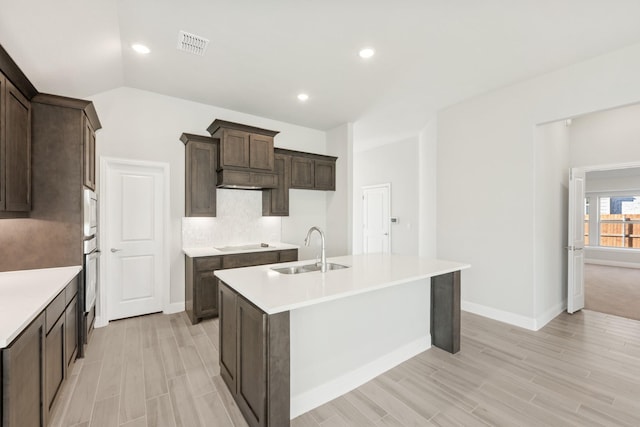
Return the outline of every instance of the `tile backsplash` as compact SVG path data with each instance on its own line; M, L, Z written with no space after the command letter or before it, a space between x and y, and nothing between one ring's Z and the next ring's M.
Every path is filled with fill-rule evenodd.
M217 189L217 216L213 218L182 218L182 239L183 247L215 247L265 242L281 242L281 217L262 217L262 191L245 190Z

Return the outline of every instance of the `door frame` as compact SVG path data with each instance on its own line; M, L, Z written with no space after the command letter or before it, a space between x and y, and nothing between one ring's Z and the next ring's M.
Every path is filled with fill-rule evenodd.
M98 232L99 246L107 242L109 231L111 227L107 213L106 204L103 199L107 193L107 173L110 168L121 165L125 166L157 168L162 171L164 189L162 206L163 222L162 227L164 235L162 245L162 276L161 295L163 311L167 310L170 305L170 199L170 163L108 157L100 156L98 207ZM105 286L109 274L107 257L99 257L99 287L96 308L95 327L108 326L108 299L105 293Z
M391 190L391 183L385 183L383 184L369 185L361 187L362 195L362 219L363 223L362 244L362 251L364 254L365 245L364 220L366 213L364 198L365 191L368 190L380 188L386 188L388 192L388 196L387 217L389 219L388 228L388 253L392 255L392 229L390 221L391 219L391 199L392 195Z
M595 171L634 168L640 168L640 162L627 162L623 163L583 166L571 166L570 169L579 169L585 173L585 194L586 190L587 180L586 173ZM569 313L569 305L568 305L570 296L569 293L572 289L569 289L569 279L568 277L565 285L567 292L567 305L566 309ZM571 202L569 202L568 222L567 225L570 226L570 218L575 217L575 212L571 212ZM567 256L567 271L569 271L569 263L572 262L572 257ZM581 273L584 280L584 261L583 263L583 270ZM583 256L586 260L586 251ZM583 210L583 204L579 207ZM571 245L571 241L566 244Z

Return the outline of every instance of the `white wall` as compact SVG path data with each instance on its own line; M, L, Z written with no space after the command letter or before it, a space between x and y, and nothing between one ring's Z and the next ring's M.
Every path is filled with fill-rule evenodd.
M181 249L181 224L184 213L184 165L185 161L184 146L179 137L184 132L207 135L206 129L213 120L217 118L280 131L274 140L277 147L320 153L325 153L326 143L324 132L224 109L140 90L123 87L89 97L94 103L103 127L98 133L97 156L156 161L169 163L171 176L170 197L171 202L170 221L171 232L170 241L170 257L171 277L170 301L176 310L184 300L184 259ZM282 240L288 243L300 244L305 235L308 224L325 226L326 218L326 198L324 192L308 191L299 194L292 190L290 206L293 214L301 210L299 206L304 206L305 219L298 221L282 221ZM337 186L345 185L338 181Z
M640 162L640 103L586 115L573 119L570 127L571 137L571 165L575 167L621 164L632 162Z
M546 241L535 238L536 211L533 200L556 197L555 193L535 186L537 172L534 160L536 135L535 125L640 101L640 48L639 44L514 85L473 98L440 112L438 116L437 234L438 257L471 263L472 267L463 278L464 308L495 318L534 329L542 325L543 318L537 319L541 310L533 300L538 278L550 276L545 265L536 265L535 254L554 249ZM556 206L553 223L563 223L562 206ZM559 282L548 286L559 289L564 283Z
M436 258L437 252L437 211L435 202L437 197L437 121L434 116L422 130L419 135L419 144L418 148L419 164L419 181L418 185L419 213L419 255L431 258Z
M640 168L638 168L638 175L621 177L615 177L601 178L593 177L593 174L589 172L586 173L585 188L585 193L607 193L623 191L640 191Z
M363 247L363 232L362 186L391 183L391 217L399 217L399 224L391 224L391 251L395 254L417 255L419 250L419 169L419 138L416 136L405 140L377 147L370 150L354 153L353 204L353 253L362 253Z
M350 254L352 250L352 228L353 188L353 132L351 123L347 123L327 132L326 139L327 153L338 157L336 165L336 181L345 184L336 187L336 191L327 193L327 229L326 233L327 245L327 256L338 256Z
M566 286L562 286L567 281L567 253L566 249L568 228L568 181L570 138L570 130L563 121L537 126L534 147L535 180L534 185L535 202L534 221L534 302L536 329L547 323L566 307Z

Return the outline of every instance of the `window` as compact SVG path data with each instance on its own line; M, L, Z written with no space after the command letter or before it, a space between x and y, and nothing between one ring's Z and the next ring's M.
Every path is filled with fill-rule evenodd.
M584 221L584 243L585 245L589 245L589 207L590 197L585 197L585 202L583 215Z
M640 195L614 195L603 194L599 195L591 195L585 199L585 245L621 248L640 248ZM589 234L590 225L595 233Z

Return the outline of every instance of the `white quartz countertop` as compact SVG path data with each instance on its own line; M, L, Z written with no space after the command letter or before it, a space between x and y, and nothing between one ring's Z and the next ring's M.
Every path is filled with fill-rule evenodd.
M260 247L260 243L253 243L242 245L233 245L221 247L208 247L186 248L182 249L185 254L191 258L209 256L216 256L243 253L259 252L294 249L299 249L299 246L280 242L269 242L267 247Z
M351 266L349 268L329 271L324 273L317 271L298 274L282 274L272 270L273 265L268 265L215 271L215 275L266 313L273 314L296 309L320 303L432 277L468 268L470 264L411 256L374 254L328 258L328 262ZM304 265L315 261L308 260L277 264L277 267Z
M6 272L0 273L0 348L5 348L31 323L82 269L81 266L64 267Z

